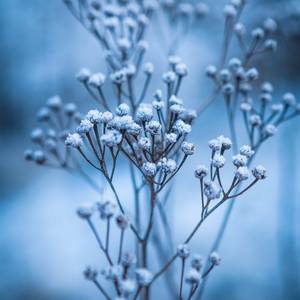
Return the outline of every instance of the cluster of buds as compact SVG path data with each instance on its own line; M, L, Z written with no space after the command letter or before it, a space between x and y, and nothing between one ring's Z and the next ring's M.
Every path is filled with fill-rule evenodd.
M44 165L61 168L68 168L70 169L75 168L71 155L65 148L64 143L67 133L72 128L78 123L79 117L76 105L73 103L64 104L59 96L55 96L48 99L46 106L40 109L36 116L39 126L32 130L30 137L31 141L34 145L36 149L28 149L24 151L24 156L27 161L32 161L40 165Z

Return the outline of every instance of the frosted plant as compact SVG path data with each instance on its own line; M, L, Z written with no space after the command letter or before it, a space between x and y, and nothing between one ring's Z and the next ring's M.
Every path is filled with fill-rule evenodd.
M233 0L224 7L225 28L223 45L219 64L207 66L206 74L212 81L214 86L211 96L200 103L196 109L187 108L179 95L181 87L188 75L188 66L176 55L178 39L210 11L204 3L173 1L110 1L64 0L67 7L74 16L100 43L105 53L105 61L109 71L104 73L83 68L76 74L77 80L99 105L84 114L79 114L74 103L64 104L58 96L49 99L37 115L40 126L32 131L31 139L37 150L25 150L25 158L40 165L59 168L81 175L94 188L101 192L98 201L91 200L77 209L77 215L86 222L95 238L107 264L103 269L88 266L83 275L98 288L104 299L151 299L154 283L161 278L165 278L165 288L171 299L201 299L208 276L221 262L218 250L232 210L234 201L267 177L267 171L262 165L252 167L252 163L261 146L276 133L279 125L299 115L300 110L294 95L287 92L279 102L273 102L273 85L267 82L257 89L255 83L260 73L252 64L253 57L275 51L277 44L273 37L278 24L272 19L265 20L260 28L253 29L250 35L246 35L246 27L240 20L245 4L244 0ZM209 141L210 157L200 159L202 163L194 171L194 175L199 184L199 204L198 221L178 246L174 246L172 237L173 227L169 222L165 203L170 201L173 184L181 174L181 169L191 155L199 155L190 135L195 122L208 105L217 99L223 99L230 131L230 138L223 135ZM153 63L143 61L148 47L146 32L154 17L159 17L173 34L174 39L166 47L168 67L161 76L161 87L154 91L149 88L154 71ZM221 206L229 202L223 222L207 257L202 257L190 248L190 243L204 222ZM130 210L115 180L119 174L121 160L127 162L133 191L134 212ZM100 189L91 170L99 173L114 197L104 195ZM242 55L231 58L229 54L230 46L235 36L240 46ZM111 246L113 226L119 231L119 243L113 250ZM236 134L237 125L245 130L246 142L240 143L241 137ZM103 237L99 234L95 223L100 221L106 229ZM158 269L151 261L155 253L158 257ZM232 167L231 176L225 176L224 169ZM181 266L178 273L174 261L179 261ZM104 91L113 90L113 99ZM127 240L134 241L134 245L128 245ZM163 56L161 63L166 62Z

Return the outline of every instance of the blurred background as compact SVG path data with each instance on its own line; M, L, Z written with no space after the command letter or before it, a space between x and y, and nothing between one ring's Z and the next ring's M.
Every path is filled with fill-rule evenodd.
M23 150L30 145L28 134L35 123L35 114L49 97L58 94L67 102L74 101L84 113L95 106L87 93L77 82L74 75L81 67L87 67L96 72L104 68L101 49L95 40L73 18L60 0L45 1L37 0L0 0L1 26L1 63L2 67L0 93L0 169L0 299L6 300L87 299L100 299L95 287L83 279L82 271L87 264L102 264L95 242L87 227L76 217L75 210L80 202L97 198L96 194L88 185L77 178L60 171L38 167L23 161ZM300 120L296 119L281 128L277 135L265 144L255 161L266 166L269 175L267 180L253 189L237 203L220 251L223 263L211 275L205 299L245 300L250 299L300 299L300 261L299 174ZM254 64L262 71L260 81L268 80L274 84L276 98L280 97L286 91L290 91L300 98L300 1L278 0L249 0L243 18L249 28L259 25L267 17L273 17L279 24L278 38L279 46L275 54L260 57ZM181 179L175 186L170 217L174 222L174 230L178 243L185 237L197 220L198 192L197 182L193 179L193 170L196 164L208 162L209 156L207 141L221 134L229 135L223 105L220 98L201 117L197 122L191 138L198 146L197 154L182 169ZM185 81L180 95L190 106L195 107L210 93L212 86L204 74L205 66L217 62L222 36L223 20L222 11L225 0L209 0L210 12L206 19L180 43L178 53L189 66L189 76ZM152 91L161 86L160 75L167 64L167 54L161 47L157 31L153 27L148 36L150 47L146 60L152 61L156 68ZM224 207L214 215L200 231L192 243L193 250L206 255L224 212ZM127 196L125 188L129 180L117 176L119 190ZM161 63L164 56L166 63L164 67ZM119 174L127 167L123 164ZM230 53L238 53L233 47Z

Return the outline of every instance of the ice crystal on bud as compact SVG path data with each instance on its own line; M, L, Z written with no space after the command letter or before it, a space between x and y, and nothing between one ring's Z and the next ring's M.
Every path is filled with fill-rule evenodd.
M75 133L70 133L69 135L68 133L67 139L66 137L65 144L68 146L72 146L70 147L78 148L82 146L83 145L83 141L81 136L79 135L81 134Z
M177 249L177 253L180 258L186 259L190 254L190 249L188 245L186 244L182 244L178 245Z

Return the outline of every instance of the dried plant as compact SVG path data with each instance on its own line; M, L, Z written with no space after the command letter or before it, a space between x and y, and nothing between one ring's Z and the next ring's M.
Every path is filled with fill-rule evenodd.
M66 6L78 21L98 40L104 51L107 68L107 73L92 73L85 67L76 75L77 79L98 104L99 109L92 109L85 115L80 114L73 103L64 104L58 96L50 98L45 107L38 112L37 118L41 126L31 132L31 140L39 149L25 151L25 158L42 166L58 168L80 175L94 188L99 191L99 200L79 207L77 212L90 228L108 265L103 271L89 267L84 272L85 277L96 285L104 299L150 299L155 281L165 277L165 287L171 299L200 299L209 275L220 262L218 250L235 201L260 181L266 178L266 169L262 166L251 167L254 157L266 140L275 134L279 125L299 115L300 110L295 98L291 93L286 93L278 103L272 102L273 86L266 81L257 93L255 83L260 73L251 65L253 57L276 51L276 42L272 37L278 26L273 19L268 19L248 36L245 27L240 20L245 4L244 0L233 0L224 7L225 28L223 45L218 66L207 66L206 74L213 82L214 87L210 97L199 103L195 110L186 108L183 101L179 96L180 89L188 73L188 68L176 54L179 39L183 36L209 12L208 7L202 3L189 3L178 1L110 1L64 0ZM180 174L181 168L196 151L195 145L189 141L189 135L196 120L213 101L224 98L224 108L227 112L230 132L230 139L222 135L208 142L211 153L207 164L198 166L194 174L199 183L199 200L200 206L198 222L178 247L173 247L173 226L169 223L166 204L172 196L172 184ZM148 91L154 70L153 64L143 60L147 49L146 34L153 18L158 18L174 37L166 47L166 51L169 55L168 68L162 75L164 90ZM204 259L198 254L190 255L189 244L203 223L224 203L229 203L227 210L208 257ZM114 182L120 168L120 160L128 162L134 202L134 211L130 210L123 198L122 191ZM108 189L114 194L114 199L105 195L92 173L87 172L86 164L100 173ZM234 36L239 43L241 52L240 57L230 58L229 51ZM110 246L113 221L119 232L118 249L112 250ZM225 176L222 171L232 150L232 177ZM243 126L248 142L243 146L236 130ZM105 237L100 236L95 224L100 220L106 227ZM158 255L160 267L156 270L151 263L154 252ZM127 235L134 239L134 245L124 246ZM174 264L178 260L182 263L178 277ZM113 100L105 91L110 89L115 95ZM151 91L152 103L144 101ZM111 285L104 283L105 278ZM153 251L148 248L151 243Z

